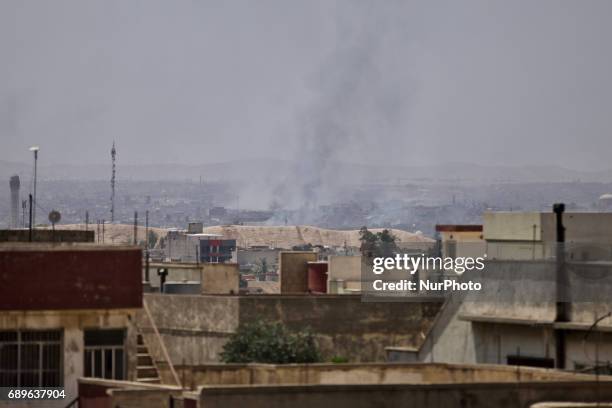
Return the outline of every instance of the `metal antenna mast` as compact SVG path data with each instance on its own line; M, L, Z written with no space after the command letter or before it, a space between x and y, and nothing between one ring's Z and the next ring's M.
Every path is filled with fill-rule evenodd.
M116 153L115 144L113 140L112 150L111 148L112 167L111 188L111 223L114 222L115 210L115 187L116 165Z

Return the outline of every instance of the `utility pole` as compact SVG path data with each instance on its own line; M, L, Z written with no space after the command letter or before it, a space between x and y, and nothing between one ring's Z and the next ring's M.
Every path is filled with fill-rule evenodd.
M33 198L32 194L29 194L29 242L32 242L33 236L32 221L33 223L33 210L32 206L33 202Z
M29 201L25 200L22 200L22 228L26 229L25 228L26 226L25 215L26 217L27 203Z
M145 215L145 227L146 231L145 244L145 281L149 283L149 212L150 211L146 210Z
M111 151L112 166L111 185L111 223L113 223L115 219L115 192L116 170L116 150L114 140Z
M36 199L37 183L37 163L39 147L37 146L33 146L28 149L34 153L34 170L33 193L33 199L34 207L32 211L32 216L31 225L35 225L36 219L36 208L35 208L37 203ZM32 207L32 204L29 205Z
M568 322L570 315L569 282L565 260L565 228L563 224L563 215L565 208L564 203L558 203L553 205L553 211L556 217L556 313L555 322ZM562 329L555 329L556 368L561 369L565 369L566 352L566 332Z
M136 245L137 245L137 235L138 217L138 213L139 212L135 211L134 215L134 219L133 236L133 244Z

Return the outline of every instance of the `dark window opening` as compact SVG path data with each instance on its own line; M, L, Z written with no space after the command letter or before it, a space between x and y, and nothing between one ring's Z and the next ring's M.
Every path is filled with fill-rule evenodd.
M528 366L532 367L549 368L554 368L554 359L550 358L532 357L511 355L507 355L507 364L510 365Z
M62 333L60 329L51 331L0 331L0 386L5 387L59 387L63 385L62 366Z
M85 377L92 377L109 379L122 380L126 378L125 371L125 330L121 329L111 329L109 330L86 330L84 336L85 350L84 359Z

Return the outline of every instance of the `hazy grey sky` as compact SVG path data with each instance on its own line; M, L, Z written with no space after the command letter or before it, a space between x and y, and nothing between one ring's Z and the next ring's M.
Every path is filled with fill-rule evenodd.
M323 160L370 161L375 163L416 164L456 161L490 164L555 164L578 169L610 168L612 145L612 2L608 1L340 1L152 1L57 1L0 0L0 160L29 161L28 145L40 144L45 163L103 163L108 161L110 145L116 139L122 163L181 162L192 164L248 158L300 158L302 153L321 155Z

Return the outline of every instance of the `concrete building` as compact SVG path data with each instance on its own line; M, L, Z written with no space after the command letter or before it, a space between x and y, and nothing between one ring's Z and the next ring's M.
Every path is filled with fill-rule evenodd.
M568 370L609 372L612 359L612 320L608 314L612 309L612 262L567 262L565 266L569 275L569 289L570 311L568 321L558 321L557 316L557 263L549 260L523 261L486 261L486 268L482 271L473 270L465 273L460 277L460 281L479 281L485 289L481 292L454 292L447 299L422 345L416 349L399 347L387 348L389 361L416 362L435 362L477 364L502 364L545 367L563 367ZM562 350L558 341L563 337Z
M526 260L549 259L554 257L555 251L556 226L553 212L485 212L483 216L483 236L486 242L486 252L489 259ZM564 224L566 228L566 245L567 255L570 260L612 260L612 213L590 212L577 213L569 212L564 214Z
M483 225L459 225L455 224L451 225L447 224L441 225L436 225L436 231L439 235L441 247L441 255L444 257L476 257L483 256L486 250L486 244L483 237Z
M168 259L180 262L191 262L213 263L236 262L236 240L230 239L224 239L222 235L215 234L195 233L189 233L184 230L170 230L168 232L165 245L166 255Z
M612 209L612 193L608 193L601 195L598 200L597 205L598 209L602 210L603 211L611 211Z
M193 263L163 262L159 263L155 262L149 264L149 277L148 286L152 292L161 292L162 280L164 281L163 293L202 294L225 294L238 293L239 289L239 272L238 265L234 263L203 263L199 264ZM194 288L175 288L176 292L168 289L176 284ZM146 282L146 264L143 267L143 282Z
M132 323L136 312L142 307L141 270L141 249L134 247L107 247L87 245L8 244L0 244L0 387L63 387L67 398L53 402L32 400L25 406L64 407L77 396L77 377L97 377L122 380L137 380L137 332Z
M281 293L308 293L308 262L316 262L318 257L316 252L309 251L280 251L280 289Z
M256 268L261 266L264 261L269 274L277 274L280 250L264 246L261 247L237 248L237 262L240 266L241 271L249 272Z
M18 175L15 175L10 178L9 186L10 184L10 203L10 221L9 228L19 228L20 222L19 224L20 194L20 180Z
M362 258L360 254L355 256L330 256L328 259L328 293L332 294L353 293L357 293L361 292L362 268Z
M391 361L433 361L471 363L505 364L525 366L552 367L578 371L611 372L612 350L612 302L609 297L612 292L612 231L612 213L571 213L565 214L561 213L485 213L484 232L489 256L484 269L468 271L460 277L459 282L479 282L482 286L482 291L452 292L447 298L423 345L417 349L390 348L387 355ZM561 217L561 224L557 225L557 214Z

